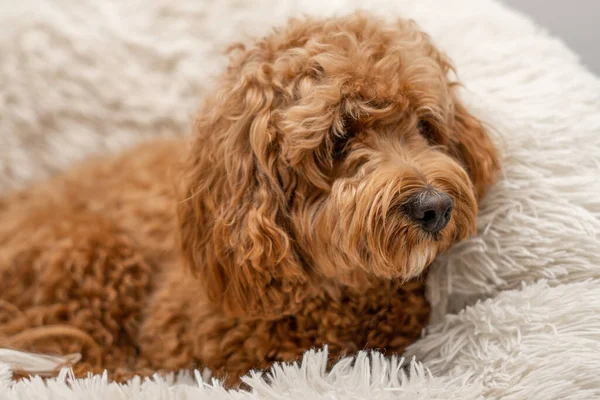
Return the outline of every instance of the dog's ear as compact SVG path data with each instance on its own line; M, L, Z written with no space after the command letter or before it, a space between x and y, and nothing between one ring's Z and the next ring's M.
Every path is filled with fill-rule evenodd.
M488 135L482 123L470 113L456 96L453 92L454 102L453 100L454 111L449 140L449 147L452 155L461 162L468 173L473 184L478 199L483 198L488 187L495 182L499 168L499 163L497 149Z
M478 199L482 199L488 187L496 181L497 174L500 167L497 150L480 121L468 112L458 97L459 84L455 82L450 82L450 91L454 109L452 115L450 130L448 134L449 144L446 139L443 144L448 146L450 153L463 164L471 179ZM411 26L413 31L417 33L428 55L436 61L444 75L456 74L455 68L445 53L439 51L426 33L420 31L412 20L407 23L401 20L400 27Z
M271 107L276 95L265 79L261 80L240 68L229 71L222 80L223 88L212 100L208 100L197 119L192 146L184 170L178 208L181 247L186 264L194 272L210 302L231 316L277 316L292 310L306 294L308 277L294 249L289 233L287 201L279 174L280 162L278 136L271 126Z

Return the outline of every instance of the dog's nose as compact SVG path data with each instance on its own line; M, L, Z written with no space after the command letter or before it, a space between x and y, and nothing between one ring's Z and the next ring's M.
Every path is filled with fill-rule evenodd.
M453 200L445 193L433 190L426 190L413 196L407 203L406 212L410 218L419 223L423 230L432 233L440 232L448 223L451 217L451 213L453 208Z

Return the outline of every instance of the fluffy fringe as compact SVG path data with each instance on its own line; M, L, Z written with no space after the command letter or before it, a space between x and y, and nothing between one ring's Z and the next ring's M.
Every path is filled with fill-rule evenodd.
M418 357L437 376L448 376L459 375L472 382L479 382L484 385L483 394L488 398L537 399L585 399L600 398L600 380L595 372L600 366L600 279L590 279L582 282L552 286L547 280L530 285L523 283L518 289L502 292L493 298L478 302L455 315L447 315L442 322L428 327L426 336L407 351L406 356Z
M32 353L9 349L0 348L0 365L4 364L10 367L12 371L46 376L55 374L61 367L70 366L78 362L81 358L81 354L77 353L61 356L56 356Z
M165 400L186 398L219 400L250 399L328 400L337 398L350 400L367 399L377 400L392 399L453 399L470 400L481 399L481 385L471 384L460 378L435 378L421 363L414 361L407 362L402 358L386 358L382 353L362 351L355 357L342 358L331 370L327 370L327 349L308 351L299 363L279 364L266 374L255 372L242 379L250 390L225 390L218 380L209 381L208 377L197 371L162 378L158 376L144 380L136 378L125 384L109 383L106 375L98 375L76 380L69 369L63 369L57 378L43 380L37 377L16 382L12 381L9 366L0 366L0 399L19 398L20 394L27 393L27 398L33 400L38 399L59 398L64 400L87 398L115 400L137 398L160 398Z

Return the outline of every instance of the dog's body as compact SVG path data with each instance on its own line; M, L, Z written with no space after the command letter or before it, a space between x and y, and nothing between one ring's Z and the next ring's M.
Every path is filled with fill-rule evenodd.
M233 60L216 95L209 97L197 120L190 149L181 141L162 141L143 145L122 155L89 162L77 170L0 200L0 344L40 351L75 351L84 346L88 363L113 370L176 369L206 365L234 380L252 368L264 368L274 361L294 359L308 348L328 344L334 354L375 347L397 354L418 337L429 315L421 280L417 278L438 254L473 231L478 202L498 169L495 150L478 121L467 113L454 94L454 84L445 78L451 66L422 33L405 20L390 26L370 16L359 14L343 19L296 21L269 36Z
M0 332L11 337L9 345L43 352L64 353L84 350L88 364L118 372L139 371L147 367L169 370L208 365L217 373L225 372L233 379L253 368L264 368L274 361L295 359L307 349L328 344L333 355L365 348L379 348L396 354L417 338L428 318L428 307L423 295L423 283L420 279L407 283L382 279L379 284L362 291L340 288L331 293L317 290L295 313L277 318L239 318L226 316L220 309L201 299L197 282L181 275L182 260L176 247L177 233L175 198L171 175L165 165L176 165L185 148L184 141L162 141L144 145L118 156L90 161L72 172L5 199L0 215L0 241L2 260L2 300L23 311L5 313L16 318L3 320ZM39 331L30 328L45 325Z

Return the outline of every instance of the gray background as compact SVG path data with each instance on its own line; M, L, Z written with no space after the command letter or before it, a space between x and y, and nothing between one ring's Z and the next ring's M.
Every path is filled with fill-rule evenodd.
M600 75L600 47L597 42L600 37L600 0L503 0L505 4L528 15L540 25L546 28L553 36L558 37L580 56L582 63L597 75Z

